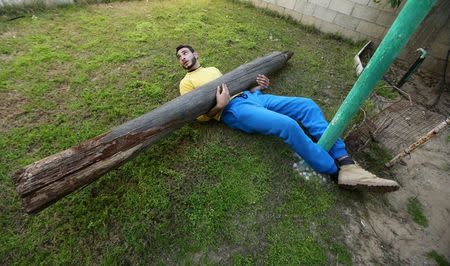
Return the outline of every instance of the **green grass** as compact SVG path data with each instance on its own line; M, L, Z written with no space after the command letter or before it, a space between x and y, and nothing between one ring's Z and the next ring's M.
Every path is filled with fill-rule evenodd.
M390 87L383 81L379 81L376 85L374 89L375 93L379 95L384 97L384 98L392 100L397 98L399 95L395 90Z
M371 141L364 149L356 154L355 155L359 162L370 171L380 176L386 176L391 174L388 168L386 168L385 164L390 161L392 157L388 151L387 151L376 142Z
M424 227L428 227L428 221L426 217L423 213L423 209L422 205L418 199L416 198L409 198L408 200L407 207L407 211L413 221L420 225Z
M427 256L431 259L435 260L438 266L449 266L450 264L446 259L446 258L435 251L434 250L428 253L427 252Z
M215 122L203 125L194 122L184 127L119 168L109 173L85 188L64 198L35 216L25 215L10 177L14 170L103 133L120 124L147 112L178 96L178 83L185 73L177 64L173 49L180 43L189 43L198 49L203 66L215 66L225 72L273 50L291 50L295 55L281 72L271 77L274 84L271 93L314 98L329 119L335 111L354 82L352 59L359 46L296 24L292 21L238 2L222 1L181 1L171 0L74 6L40 11L31 16L0 23L0 150L0 264L127 264L172 263L199 264L234 263L241 265L269 263L305 264L352 263L340 233L342 200L346 195L333 184L325 185L305 181L293 173L291 151L278 139L239 133Z

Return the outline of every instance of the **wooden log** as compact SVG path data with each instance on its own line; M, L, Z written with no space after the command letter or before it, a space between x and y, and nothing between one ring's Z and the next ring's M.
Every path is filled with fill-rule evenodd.
M215 94L217 86L223 83L227 84L231 95L238 93L255 84L256 76L260 74L270 74L282 68L292 55L292 52L274 52L243 65L215 80L206 84L191 92L176 98L160 107L137 118L119 126L104 134L86 141L76 146L36 162L16 172L12 178L21 197L23 206L27 213L36 213L77 189L89 184L107 172L119 166L147 147L186 123L205 113L215 105Z

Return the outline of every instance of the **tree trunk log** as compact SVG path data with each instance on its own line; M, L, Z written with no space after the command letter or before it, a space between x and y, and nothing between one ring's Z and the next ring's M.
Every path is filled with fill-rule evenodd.
M282 68L292 55L292 52L274 52L264 57L258 58L248 63L243 65L215 80L206 84L191 92L176 98L156 109L117 127L104 134L86 141L76 146L43 159L25 167L14 174L12 178L16 186L16 190L22 198L22 203L27 213L36 213L77 189L87 185L94 181L107 172L119 166L149 145L154 143L189 121L210 110L215 104L216 87L223 83L227 84L231 95L238 93L255 84L257 74L270 74Z

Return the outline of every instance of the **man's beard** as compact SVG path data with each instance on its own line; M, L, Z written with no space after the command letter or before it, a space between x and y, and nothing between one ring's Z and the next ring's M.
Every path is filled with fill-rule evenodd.
M189 66L185 66L183 67L187 70L189 70L196 64L197 60L194 56L191 63Z

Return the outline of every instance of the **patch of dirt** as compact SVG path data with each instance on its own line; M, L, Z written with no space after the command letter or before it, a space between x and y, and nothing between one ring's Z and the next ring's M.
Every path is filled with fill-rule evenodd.
M23 95L16 91L12 91L8 92L0 92L0 99L3 99L0 102L0 132L2 133L6 132L10 129L18 126L22 124L21 120L27 112L24 107L28 103L28 99Z
M353 261L357 264L367 265L375 263L403 265L434 265L433 261L428 258L426 254L434 250L443 255L449 260L450 250L450 232L448 224L450 217L450 182L448 178L450 170L450 152L448 138L450 131L447 129L411 154L410 158L405 159L405 165L397 164L393 167L393 173L402 187L399 191L382 196L374 195L366 195L370 197L362 204L348 211L349 216L353 217L345 228L346 244L352 249ZM423 206L424 214L428 221L428 226L424 227L415 223L407 212L407 205L410 198L417 198Z
M0 39L15 38L16 38L17 34L15 31L8 31L6 32L0 32Z
M61 63L57 62L59 63L52 63L49 67L47 71L48 78L51 80L59 79L64 78L67 83L68 76L72 75L71 70L72 70L70 64L65 63Z
M41 107L35 107L32 109L28 106L32 101L25 95L15 90L7 92L0 92L0 116L0 133L5 133L14 128L22 127L25 125L35 125L45 123L54 118L53 114L57 111L66 108L66 103L71 96L70 93L70 86L67 84L61 84L60 86L45 93L45 98L56 103L56 109L48 110ZM79 112L78 110L73 112Z
M0 63L2 60L2 63L6 63L4 64L11 62L14 57L12 55L6 54L0 54Z
M0 64L6 64L10 63L13 59L14 57L13 55L0 53ZM0 40L4 40L10 38L16 38L16 35L17 33L13 31L9 31L7 32L0 32Z
M98 84L102 84L111 77L115 77L119 76L121 77L129 75L129 73L132 73L134 68L137 68L137 66L146 66L150 60L151 56L142 56L135 58L131 59L123 63L117 64L117 67L106 70L108 71L102 70L96 70L91 73L90 76L91 81L97 82ZM151 67L146 70L141 70L140 73L144 77L149 75ZM125 79L120 79L116 86L121 87L125 87Z
M434 137L392 167L391 172L401 186L400 190L384 195L376 195L364 194L365 200L347 209L349 222L343 229L346 236L345 240L353 256L353 262L358 265L370 265L379 263L393 265L436 265L435 261L427 257L427 253L435 251L450 261L450 230L449 226L450 216L450 143L449 139L450 131L448 126ZM394 118L392 122L373 136L377 142L394 156L429 130L448 117L450 107L444 104L437 108L430 108L430 101L437 96L435 88L440 80L427 75L418 74L413 76L411 80L402 88L410 95L415 104L408 109L404 106L397 110L394 108L386 109L374 119L376 125L371 129L379 127L383 118L389 117ZM411 198L417 199L423 207L423 213L428 221L428 226L422 226L413 221L407 210L408 203ZM441 101L450 97L447 89L441 96ZM405 72L394 68L389 74ZM354 142L361 144L367 141Z

